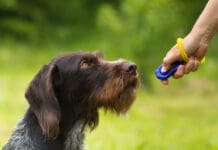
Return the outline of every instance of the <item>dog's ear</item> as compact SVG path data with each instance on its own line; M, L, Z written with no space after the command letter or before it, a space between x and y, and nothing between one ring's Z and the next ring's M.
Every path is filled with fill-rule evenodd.
M30 105L30 109L33 111L37 118L44 135L48 138L56 138L59 132L60 111L60 110L58 101L54 91L54 86L55 78L56 80L59 76L59 71L56 65L50 65L52 64L48 65L44 65L32 81L26 91L25 96L28 101Z

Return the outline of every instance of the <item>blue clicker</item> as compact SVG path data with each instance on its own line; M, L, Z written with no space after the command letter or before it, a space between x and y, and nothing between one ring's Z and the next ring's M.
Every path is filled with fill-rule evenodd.
M162 65L159 66L155 71L156 78L160 79L161 80L165 80L172 76L177 70L179 66L180 65L184 63L180 61L178 61L173 64L171 69L166 72L165 72L160 71L162 70Z

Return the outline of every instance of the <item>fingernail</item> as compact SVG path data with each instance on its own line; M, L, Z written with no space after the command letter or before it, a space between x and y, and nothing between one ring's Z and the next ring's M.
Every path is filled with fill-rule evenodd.
M167 71L165 67L162 67L161 70L161 72L166 72Z

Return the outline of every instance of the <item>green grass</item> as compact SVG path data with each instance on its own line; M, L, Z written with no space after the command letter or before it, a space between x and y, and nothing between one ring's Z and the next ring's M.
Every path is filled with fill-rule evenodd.
M203 67L198 73L193 74L178 81L171 81L170 86L162 86L156 79L152 79L153 86L152 90L140 89L136 100L128 114L124 116L118 116L108 113L100 112L100 122L98 127L92 132L87 131L85 140L86 146L89 150L165 150L191 150L195 149L200 150L213 150L218 149L218 109L217 91L218 89L217 82L211 75L212 71L215 67L212 63L208 63L208 66ZM51 51L47 50L35 51L28 51L27 48L20 46L13 51L14 47L0 47L0 66L1 70L0 77L0 122L1 126L0 131L0 148L8 139L13 129L18 121L22 118L23 114L28 106L24 98L24 92L29 82L42 64L48 62L52 57L61 51Z
M216 98L212 97L208 100L198 97L180 96L176 98L170 96L164 97L160 96L150 95L148 93L140 92L138 98L127 117L116 118L116 116L106 115L101 115L101 119L99 127L91 134L87 136L87 142L90 149L118 150L121 149L130 150L165 149L173 149L177 150L192 149L218 149L218 126L217 115L218 115Z

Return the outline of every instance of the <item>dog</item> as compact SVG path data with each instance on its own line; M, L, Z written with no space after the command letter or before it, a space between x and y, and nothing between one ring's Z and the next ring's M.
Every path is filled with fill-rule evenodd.
M134 101L136 96L136 89L138 88L139 82L137 71L137 67L134 63L121 59L114 61L108 61L103 58L103 54L99 52L92 53L86 52L77 52L58 56L49 63L43 66L31 82L25 93L25 96L29 104L29 106L22 120L18 124L9 140L3 148L3 150L84 150L84 133L87 126L92 130L98 125L99 117L98 110L101 108L108 110L117 114L124 114L127 112Z

